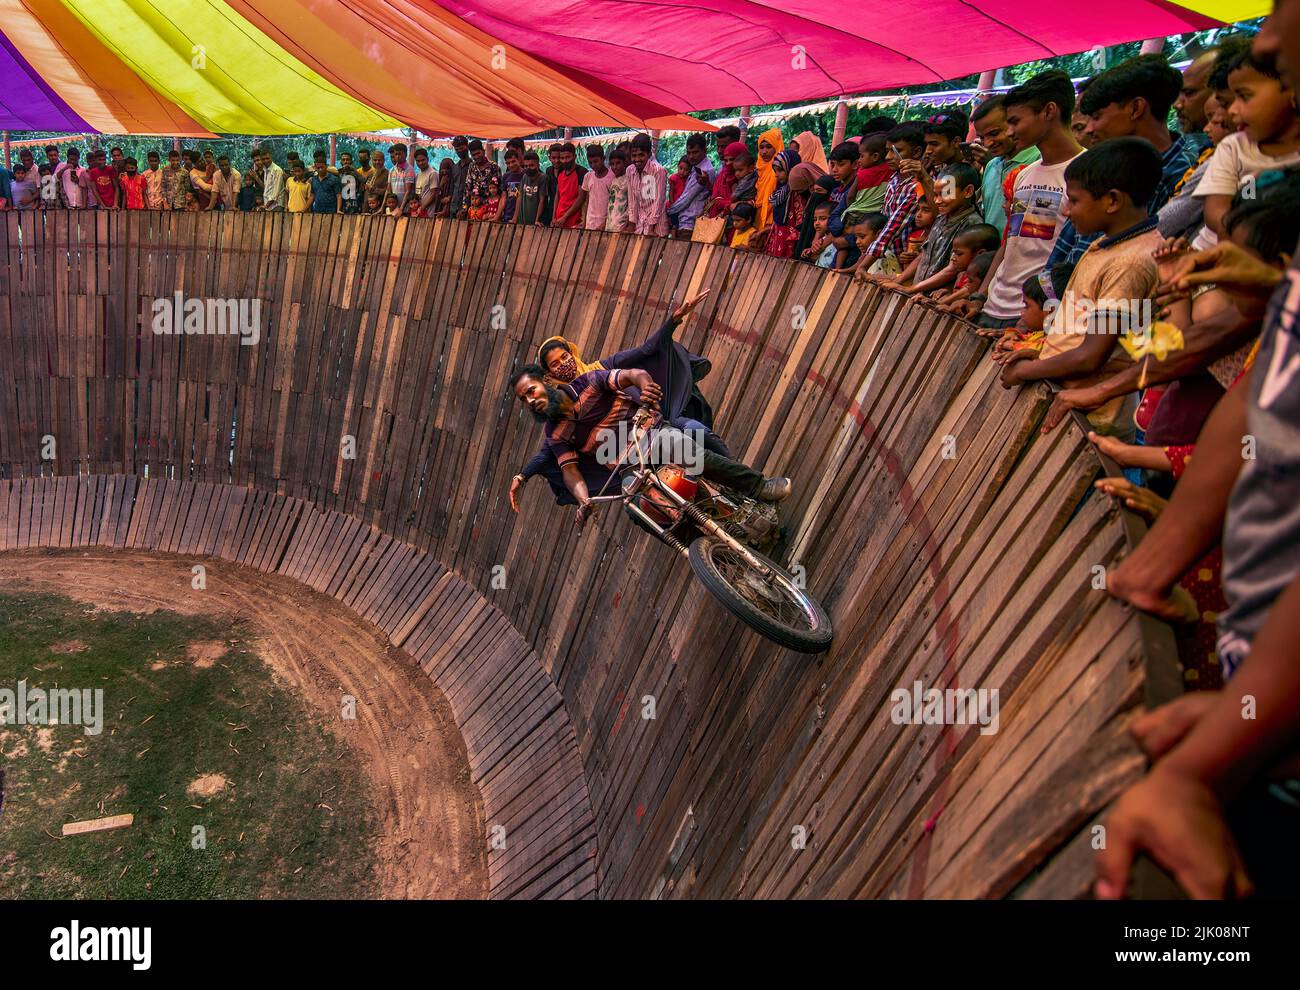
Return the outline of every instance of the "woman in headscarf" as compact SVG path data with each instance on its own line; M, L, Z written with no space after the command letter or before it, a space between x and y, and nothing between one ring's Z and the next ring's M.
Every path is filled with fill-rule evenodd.
M815 261L815 259L803 259L803 251L812 245L816 235L814 228L814 215L816 206L820 203L827 201L838 184L832 175L817 175L808 187L808 196L804 205L804 215L800 228L800 236L793 255L798 259ZM804 181L801 175L800 182Z
M675 329L709 293L705 290L683 303L648 340L639 346L620 351L594 362L584 362L576 345L560 336L549 337L538 348L538 362L546 372L544 383L552 387L565 384L590 371L620 368L646 370L664 391L659 408L665 420L682 431L702 431L704 448L727 457L731 456L724 442L712 431L713 411L696 384L711 372L711 362L705 357L692 353L674 339ZM543 474L559 504L575 504L546 441L512 481L509 498L516 507L518 489L533 475ZM598 469L588 482L600 476ZM603 477L593 490L604 484Z
M830 194L823 186L829 178L832 184L836 181L810 161L803 161L790 170L790 204L785 217L790 226L795 227L800 234L794 247L793 256L797 259L803 255L803 249L813 244L813 214L814 200ZM793 222L792 213L798 213L798 222Z
M829 173L829 163L821 141L812 131L806 131L793 138L791 144L798 151L801 161L817 166L821 174Z
M723 165L719 170L713 186L712 195L708 205L707 216L714 218L730 214L732 204L732 193L737 179L731 163L735 156L748 150L743 142L737 141L729 144L722 150Z
M760 230L767 228L772 222L770 198L777 188L778 181L773 169L773 162L777 155L784 151L784 142L779 128L773 127L760 134L758 142L758 156L755 164L758 176L757 181L755 204L757 211L755 227Z
M773 157L772 171L776 181L775 187L767 203L771 223L762 234L764 252L775 257L790 258L798 238L800 224L802 220L805 197L791 192L790 172L801 164L798 152L793 149L785 149Z

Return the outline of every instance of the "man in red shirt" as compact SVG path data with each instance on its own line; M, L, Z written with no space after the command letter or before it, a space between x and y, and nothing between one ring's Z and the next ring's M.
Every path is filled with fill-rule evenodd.
M579 227L583 219L583 211L578 207L582 182L587 169L576 166L576 149L572 143L564 143L557 152L555 164L555 176L556 196L552 226L570 228Z
M146 191L147 181L144 175L138 173L138 164L135 158L126 158L124 162L124 170L119 178L119 184L122 194L122 204L125 209L132 210L144 210L146 205Z
M112 167L106 164L104 151L92 151L90 158L90 167L88 171L88 183L92 193L92 202L95 207L106 209L117 209L119 205L118 198L117 173Z

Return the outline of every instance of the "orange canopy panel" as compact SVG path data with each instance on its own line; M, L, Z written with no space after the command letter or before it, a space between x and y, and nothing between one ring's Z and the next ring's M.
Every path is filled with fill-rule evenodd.
M211 137L215 136L173 102L150 87L105 46L58 0L0 0L0 23L11 44L19 50L34 72L91 127L102 133Z
M400 0L227 0L229 6L303 63L361 101L428 134L489 134L528 133L561 125L645 127L704 130L710 126L613 85L555 66L491 37L467 21L436 5Z

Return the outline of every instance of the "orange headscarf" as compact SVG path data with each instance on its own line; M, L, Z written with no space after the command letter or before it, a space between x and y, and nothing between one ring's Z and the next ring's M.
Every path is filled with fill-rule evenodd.
M778 184L770 161L764 161L760 153L756 159L756 167L758 175L756 190L756 214L754 229L762 229L770 225L772 220L772 208L769 201ZM779 128L773 127L760 134L759 143L766 142L774 148L777 154L784 150L784 142Z
M802 162L816 165L824 173L829 172L829 163L821 141L812 131L805 131L795 137L791 143L796 144Z

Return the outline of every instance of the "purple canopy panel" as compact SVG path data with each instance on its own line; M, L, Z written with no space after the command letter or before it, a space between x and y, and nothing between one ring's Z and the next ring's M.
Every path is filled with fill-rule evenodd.
M0 33L0 130L42 130L72 132L88 132L94 130L45 84L6 36Z

